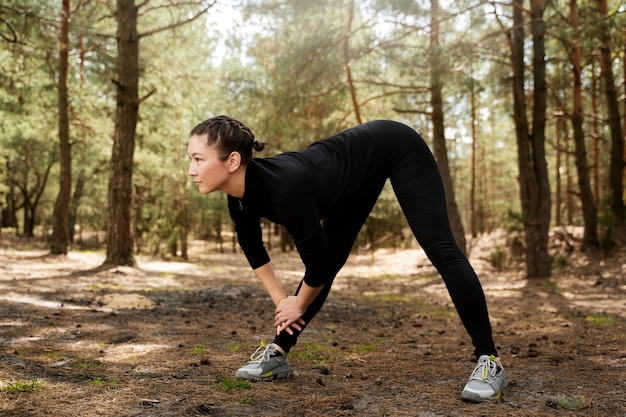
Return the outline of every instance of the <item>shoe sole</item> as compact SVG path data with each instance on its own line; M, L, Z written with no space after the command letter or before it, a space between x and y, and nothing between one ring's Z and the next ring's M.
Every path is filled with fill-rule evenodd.
M253 382L269 382L280 379L289 379L294 376L294 372L292 368L288 365L284 365L274 369L268 374L257 376L251 375L247 373L244 375L234 375L238 379L242 379L247 380Z
M462 391L461 398L464 400L476 403L485 403L498 401L501 398L503 390L493 396L486 398L481 397L478 393Z

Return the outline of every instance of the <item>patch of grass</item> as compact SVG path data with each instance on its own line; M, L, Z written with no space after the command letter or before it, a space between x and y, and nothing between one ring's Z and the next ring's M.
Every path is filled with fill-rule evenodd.
M303 360L312 362L317 366L322 366L334 362L339 357L339 353L335 349L330 346L316 343L307 343L297 350L290 350L288 358L296 357Z
M368 344L362 344L356 345L354 349L359 352L371 352L375 351L380 344L381 343L370 343Z
M229 392L235 389L251 389L251 383L250 381L234 378L222 378L224 377L218 379L218 383L217 384L218 388L225 392Z
M99 377L94 377L90 382L91 385L95 387L99 387L104 388L114 386L116 386L120 384L120 380L118 379L107 380Z
M254 400L248 397L243 397L239 402L240 404L251 405L255 405L256 403Z
M231 342L227 344L227 349L232 353L236 353L241 351L241 344L237 342Z
M191 352L192 355L201 355L205 353L206 353L207 349L206 347L200 346L196 346Z
M4 388L3 386L1 391L12 392L31 392L42 385L42 384L39 380L35 378L29 382L15 381L17 382L5 382Z
M72 368L77 369L92 369L101 366L101 363L87 359L77 357L72 360L72 362L69 366Z
M585 317L585 320L589 323L593 325L596 325L603 326L616 324L617 321L616 318L607 314L602 314L598 315L589 315Z
M561 408L567 410L580 410L587 407L586 402L582 399L578 397L572 397L563 395L559 395L556 400L556 404Z
M550 280L546 280L541 283L542 288L547 291L552 292L556 292L558 289L558 284Z
M47 352L43 355L46 357L51 359L56 360L66 357L66 356L64 352L56 351L50 351L52 352Z

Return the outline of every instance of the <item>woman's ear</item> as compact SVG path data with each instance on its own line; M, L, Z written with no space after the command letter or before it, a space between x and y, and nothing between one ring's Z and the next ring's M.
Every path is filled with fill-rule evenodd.
M228 167L230 172L233 172L237 170L241 165L241 156L239 152L234 151L229 154L227 161L227 165Z

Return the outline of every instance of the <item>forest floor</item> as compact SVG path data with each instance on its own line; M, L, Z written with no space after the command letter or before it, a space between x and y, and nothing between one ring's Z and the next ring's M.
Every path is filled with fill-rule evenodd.
M470 258L481 279L487 297L496 341L511 384L500 401L486 405L462 402L459 395L473 368L471 343L461 325L442 282L419 249L355 253L339 276L326 305L302 336L288 359L297 372L293 379L269 383L242 384L233 379L234 371L245 363L261 341L272 341L273 306L240 254L219 253L206 243L194 242L188 263L138 257L138 267L99 268L105 258L102 252L72 251L67 257L49 256L45 247L0 236L0 416L100 416L364 416L582 416L626 416L626 246L617 247L609 257L582 253L576 248L577 236L556 232L550 249L561 261L549 280L525 280L522 265L509 260L506 271L496 271L489 260L499 247L507 247L505 234L487 235L473 242ZM273 253L273 261L285 287L295 289L303 269L295 253Z

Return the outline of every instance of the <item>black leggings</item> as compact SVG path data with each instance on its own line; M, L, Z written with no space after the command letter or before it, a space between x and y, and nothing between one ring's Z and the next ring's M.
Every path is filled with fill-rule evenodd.
M444 190L439 171L434 158L427 145L415 131L401 124L387 121L368 122L370 133L369 139L378 148L376 161L372 161L372 169L380 172L378 183L372 183L358 207L351 207L348 215L331 215L323 220L323 228L326 234L331 265L334 269L333 279L346 262L359 232L378 198L387 179L390 178L393 189L414 235L428 257L443 279L461 320L472 340L477 357L484 354L497 355L484 294L479 280L467 259L457 246L449 224ZM302 318L307 325L322 307L332 286L332 279L309 306ZM294 336L282 331L273 341L287 352L295 345L300 332L294 330ZM296 292L300 291L301 283Z

